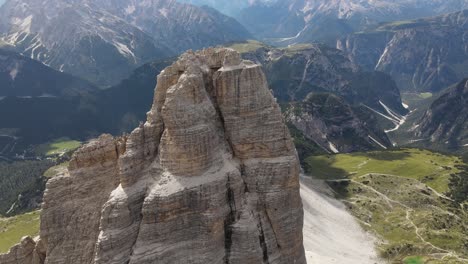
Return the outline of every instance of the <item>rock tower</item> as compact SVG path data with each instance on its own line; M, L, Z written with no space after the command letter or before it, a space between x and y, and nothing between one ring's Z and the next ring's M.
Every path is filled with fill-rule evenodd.
M117 138L106 135L90 142L75 153L67 173L55 177L48 182L42 209L40 237L35 239L25 238L7 254L0 257L0 263L92 264L173 264L177 263L206 264L306 263L302 238L303 212L299 189L299 164L294 146L278 105L270 92L261 66L242 60L239 54L230 49L219 48L186 53L159 75L153 105L146 122L136 129L128 136Z

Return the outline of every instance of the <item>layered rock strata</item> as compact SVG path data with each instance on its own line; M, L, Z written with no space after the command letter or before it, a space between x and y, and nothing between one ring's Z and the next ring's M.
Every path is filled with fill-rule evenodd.
M45 259L30 263L66 264L101 263L113 264L122 263L140 264L147 263L228 263L232 264L283 263L306 263L302 239L303 213L299 189L299 164L293 143L281 115L280 109L268 88L261 66L242 60L235 51L228 49L208 49L198 52L187 52L159 75L153 106L146 122L127 136L118 138L105 135L83 147L74 156L67 173L51 179L47 185L41 218L40 242L29 247L29 252L35 255L40 244ZM12 260L4 263L25 263Z

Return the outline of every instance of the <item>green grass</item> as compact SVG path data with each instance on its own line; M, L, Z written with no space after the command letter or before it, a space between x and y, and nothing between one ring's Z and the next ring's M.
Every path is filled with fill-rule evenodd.
M46 171L44 172L43 176L47 178L51 178L57 175L57 174L65 172L67 169L69 164L68 160L67 162L62 163L58 165L54 166L50 168Z
M423 108L424 108L428 107L433 100L434 95L431 93L402 93L402 98L403 102L404 102L410 106L410 109Z
M229 47L239 52L240 53L246 53L255 51L260 48L266 47L266 44L263 43L255 40L248 40L245 42L237 43L233 44L230 46Z
M425 150L407 149L392 151L345 154L335 155L313 156L306 159L306 164L305 169L315 177L323 179L339 179L354 176L360 176L371 173L396 175L400 177L415 179L423 182L439 192L447 192L450 175L459 171L455 166L457 162L461 162L460 158L453 156L448 156Z
M295 53L303 51L309 49L314 46L311 44L295 44L281 49L283 50L290 53Z
M335 192L366 230L376 235L382 242L377 245L382 257L393 263L457 264L463 262L462 258L466 259L468 255L466 228L468 221L468 214L443 195L449 188L450 174L458 173L463 162L460 158L418 149L404 149L398 150L348 154L314 156L306 158L305 165L306 172L318 178L326 180Z
M424 99L428 99L432 97L433 95L432 93L428 92L424 93L421 93L419 94L420 98Z
M0 253L6 253L11 247L20 242L21 238L25 236L29 236L33 237L38 235L39 231L40 215L40 211L37 211L29 213L9 218L0 218Z
M35 148L35 153L40 156L54 156L62 154L71 151L75 150L80 147L82 143L80 141L72 140L68 138L60 138L51 142L39 145Z
M424 264L425 261L424 261L422 257L418 256L411 256L413 257L409 257L404 260L404 264Z

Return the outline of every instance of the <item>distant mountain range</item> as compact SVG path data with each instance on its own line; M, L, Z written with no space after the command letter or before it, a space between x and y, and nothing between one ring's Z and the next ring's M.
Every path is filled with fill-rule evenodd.
M173 56L187 49L195 49L250 38L249 34L239 23L211 8L202 8L180 3L170 0L141 1L119 0L92 1L78 0L63 1L47 0L9 0L0 9L0 39L15 47L17 51L33 59L38 60L55 69L73 74L91 81L100 86L108 86L117 83L128 75L137 67L146 62L161 58Z
M464 0L384 0L380 1L362 0L286 0L266 3L259 1L243 10L238 16L240 22L244 25L255 35L268 40L274 44L285 45L315 41L331 43L339 36L364 29L382 22L417 18L442 14L461 10L468 7L468 1Z
M465 37L468 33L468 10L430 18L384 24L371 30L353 34L339 41L336 47L350 54L350 59L368 70L376 70L385 72L393 76L401 89L407 91L425 91L436 92L459 81L466 76L468 64L468 41Z
M251 50L243 53L243 57L262 64L268 77L270 86L278 100L284 103L303 100L312 92L318 93L323 92L336 94L343 97L351 104L364 104L370 107L384 111L380 102L383 102L400 114L406 113L406 109L402 106L399 89L391 78L385 73L362 70L359 66L348 59L345 53L339 50L322 45L317 44L297 45L286 48L274 48L254 42L243 44L252 47Z
M25 146L64 136L85 139L104 132L116 134L126 132L144 119L146 110L150 106L157 73L174 60L156 58L170 56L190 47L197 48L251 36L237 21L209 7L199 7L168 0L149 1L111 0L71 0L67 2L30 0L9 0L0 10L0 29L1 34L0 49L0 112L14 111L14 115L0 116L0 129L14 132L13 138L22 138ZM380 24L362 32L353 34L337 43L340 50L321 44L292 45L286 48L275 48L256 41L237 42L231 46L242 52L243 57L263 65L271 88L275 96L282 105L286 118L295 131L307 139L311 145L326 152L350 152L393 147L387 132L395 133L406 120L407 108L402 102L399 87L403 87L404 91L430 91L436 93L441 89L462 79L466 62L465 41L467 11L437 17ZM346 6L344 2L332 1L325 5L313 6L319 2L307 1L293 1L287 12L308 3L308 12L327 12L337 6ZM414 130L404 139L411 140L436 133L434 121L427 117L433 115L428 113L425 122L419 120L421 130ZM352 9L344 18L372 11L372 2L364 8ZM278 7L281 3L252 3L246 9L257 6ZM442 2L431 2L437 12L450 8ZM453 133L457 145L463 143L464 137ZM436 141L455 141L441 136ZM239 8L246 3L233 2ZM418 111L430 111L428 105ZM396 10L383 8L381 12ZM412 119L406 123L416 125ZM407 87L412 82L416 87ZM109 87L103 90L99 86Z
M261 3L273 3L278 0L178 0L178 2L182 2L200 6L209 6L215 8L225 14L233 17L237 17L241 12L244 9L256 4Z
M325 123L322 133L329 134L326 144L315 134L299 129L322 149L332 151L328 142L332 142L339 152L374 149L392 146L384 132L384 127L379 124L373 111L385 113L387 106L402 115L406 111L402 106L398 89L387 75L381 73L363 72L346 58L341 51L318 45L296 46L286 49L275 49L259 43L254 43L255 48L243 54L244 58L248 58L263 64L270 85L274 93L286 109L304 109L289 111L288 117L293 118L292 113L309 113L314 115L315 120L321 120ZM152 102L152 95L156 83L155 76L173 60L169 59L144 65L136 70L131 77L117 85L104 90L92 89L85 93L60 95L55 97L31 97L9 96L0 101L0 111L14 111L14 115L0 115L0 129L14 129L14 136L22 139L23 146L38 143L65 136L82 140L104 133L118 134L126 132L144 119L148 107ZM39 83L43 82L42 78L48 75L35 75L32 69L23 73L24 78ZM346 143L349 129L355 129L361 138L352 145ZM308 107L316 102L333 102L315 110ZM346 126L337 126L336 120L349 120ZM61 79L69 75L49 69ZM39 63L34 63L29 67L47 68ZM82 81L78 83L84 89L89 82ZM316 126L318 123L311 120L306 126ZM297 120L306 118L302 115L296 115ZM336 107L335 113L328 112ZM31 61L23 56L22 60ZM45 89L41 87L36 90Z
M9 114L0 115L0 136L6 135L5 142L10 144L11 139L15 140L15 149L3 153L2 141L0 141L0 156L21 153L32 144L37 144L61 137L67 137L84 140L105 133L119 134L127 132L146 117L147 106L152 104L152 97L156 83L156 75L173 60L163 60L143 65L133 72L131 76L115 86L102 90L81 79L53 70L42 64L16 54L9 54L12 58L24 63L23 68L27 69L19 72L13 89L7 90L9 94L0 98L0 112ZM7 78L0 78L0 88L7 87L11 82L9 71L4 70L5 64L8 70L8 64L0 63L0 77L4 71Z

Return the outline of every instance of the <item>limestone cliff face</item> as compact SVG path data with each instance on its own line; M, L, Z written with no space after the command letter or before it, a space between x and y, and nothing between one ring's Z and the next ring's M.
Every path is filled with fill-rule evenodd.
M235 51L227 49L209 49L198 52L188 52L159 75L153 107L148 114L147 122L125 137L102 136L78 151L71 162L68 173L53 178L48 184L44 199L39 240L19 249L24 256L28 255L31 262L22 262L8 255L0 263L46 263L50 264L117 263L141 264L146 263L253 263L306 263L302 240L303 211L299 191L299 164L291 138L282 118L280 110L269 90L261 67L248 61L243 61Z

